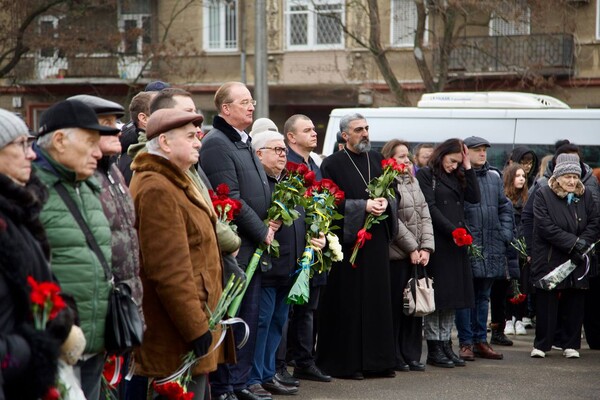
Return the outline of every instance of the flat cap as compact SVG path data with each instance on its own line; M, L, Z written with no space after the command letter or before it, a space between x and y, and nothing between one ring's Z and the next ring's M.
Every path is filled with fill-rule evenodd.
M37 132L39 136L61 129L68 128L79 128L97 131L102 135L115 135L121 132L119 129L113 128L106 126L100 125L94 110L82 102L77 100L66 100L56 103L41 114L40 121L40 126Z
M186 111L175 109L160 109L151 114L147 124L146 131L147 140L150 140L165 132L187 125L189 122L199 127L203 121L202 115Z
M469 148L473 148L482 146L491 147L490 142L487 140L483 138L475 136L471 136L463 140L464 144Z
M122 118L125 114L124 107L117 103L100 97L89 95L82 95L70 96L67 100L77 100L82 102L92 108L97 116L106 115L114 115L118 118Z

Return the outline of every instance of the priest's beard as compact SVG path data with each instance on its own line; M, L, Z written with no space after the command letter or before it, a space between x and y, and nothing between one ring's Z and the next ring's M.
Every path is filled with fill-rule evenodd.
M365 140L361 140L355 147L356 151L360 154L368 152L371 148L371 144L369 140L367 139Z

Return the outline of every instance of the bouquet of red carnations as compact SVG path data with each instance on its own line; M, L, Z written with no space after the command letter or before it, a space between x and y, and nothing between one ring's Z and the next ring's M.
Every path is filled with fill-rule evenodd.
M395 197L395 193L391 186L392 183L399 174L406 172L406 168L404 164L399 163L393 158L389 158L381 161L383 172L379 177L373 179L368 185L368 191L371 199L383 197L390 199ZM372 234L368 231L373 224L377 224L388 217L385 213L377 217L369 213L366 218L363 228L359 230L355 244L349 261L354 269L357 265L355 263L359 249L363 247L367 241L372 238Z
M467 246L467 250L469 255L473 257L483 259L483 256L481 250L477 245L473 244L473 237L469 234L465 228L456 228L452 233L453 238L456 245L460 247Z

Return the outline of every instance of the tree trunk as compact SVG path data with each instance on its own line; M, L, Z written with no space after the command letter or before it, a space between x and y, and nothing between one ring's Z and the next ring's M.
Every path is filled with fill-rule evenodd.
M381 37L379 14L377 0L368 0L370 29L369 42L369 48L373 56L381 74L388 85L390 91L394 96L398 105L403 106L409 106L410 102L405 92L398 81L391 67L384 50L381 45L380 35Z

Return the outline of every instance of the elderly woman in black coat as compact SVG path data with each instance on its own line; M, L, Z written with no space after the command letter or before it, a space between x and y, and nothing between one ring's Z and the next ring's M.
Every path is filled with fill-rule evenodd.
M588 288L589 257L585 254L598 239L600 230L600 216L591 192L586 189L580 179L582 170L577 156L573 154L560 154L557 158L557 162L547 186L542 187L536 192L534 202L533 252L532 256L531 279L534 285L539 288L536 292L537 314L536 333L531 357L542 358L552 347L556 332L557 322L561 320L561 342L563 346L563 355L567 358L579 358L579 350L581 343L581 332L584 314L584 290ZM577 267L551 291L540 288L539 280L562 264L571 260Z
M435 148L428 165L418 171L416 176L429 208L434 229L435 251L431 256L428 269L430 275L434 280L436 311L424 317L424 335L428 345L427 363L435 366L448 368L465 365L465 361L453 352L450 340L456 309L474 307L474 297L473 278L466 246L459 247L454 241L452 233L457 228L465 228L464 202L476 203L480 202L480 192L476 176L471 166L467 148L460 139L448 139Z
M46 195L44 187L31 173L31 163L36 157L31 147L33 139L29 136L27 127L23 121L13 113L0 109L0 359L1 363L0 378L0 399L37 399L43 397L51 386L55 384L60 345L71 329L72 318L62 312L43 330L35 330L31 318L30 288L26 277L31 276L38 282L52 281L48 262L49 249L43 228L38 218Z

